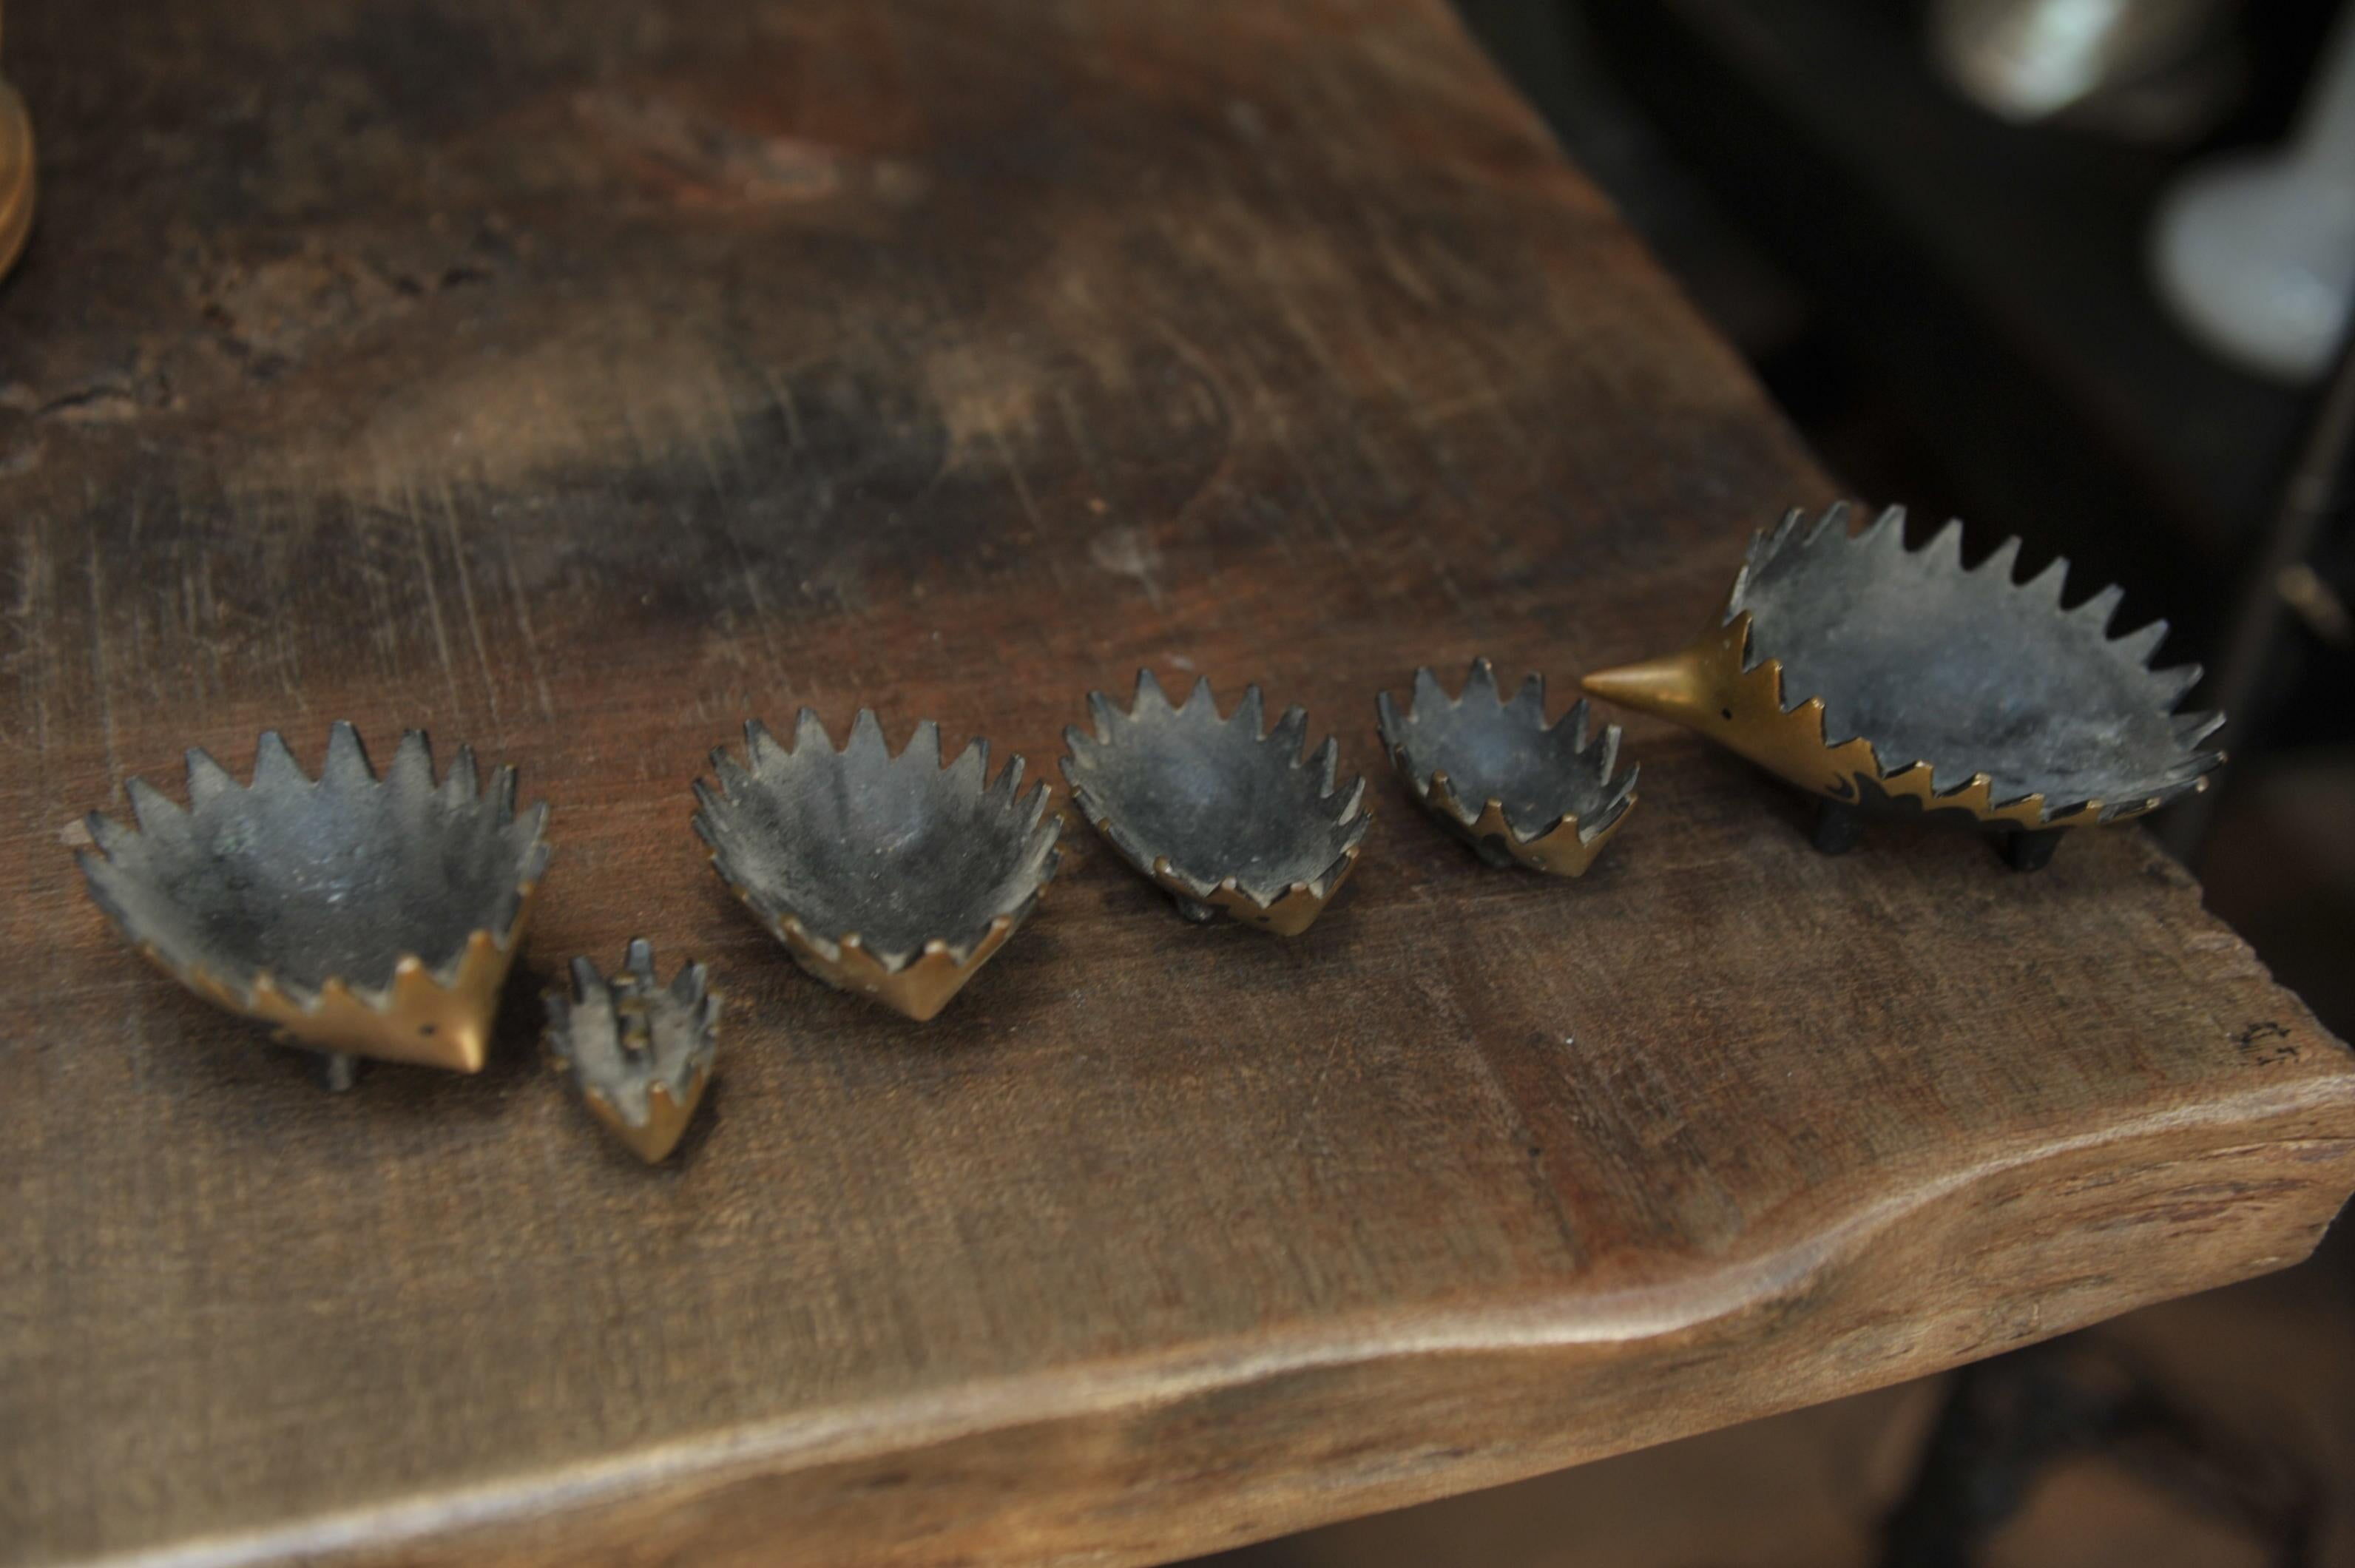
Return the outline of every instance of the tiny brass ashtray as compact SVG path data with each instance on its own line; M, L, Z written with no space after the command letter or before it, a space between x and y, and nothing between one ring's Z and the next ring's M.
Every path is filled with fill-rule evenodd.
M517 813L515 769L502 766L485 791L466 748L438 784L427 735L408 731L380 780L350 723L333 726L320 778L307 777L275 731L261 737L251 784L244 786L201 749L186 753L189 805L185 808L137 778L128 784L137 831L94 813L86 821L95 847L79 855L90 892L126 941L195 992L225 1008L277 1025L286 1038L323 1051L474 1072L485 1066L498 994L519 945L549 856L544 803Z
M653 947L645 939L630 941L622 968L608 981L586 956L572 960L570 985L547 991L545 1050L551 1063L564 1072L594 1116L644 1161L657 1164L674 1150L703 1098L716 1053L719 999L709 988L708 971L701 963L685 963L666 987L656 977Z
M1167 891L1188 920L1209 921L1223 912L1257 927L1291 937L1309 928L1356 865L1369 825L1363 777L1337 789L1338 746L1331 737L1305 758L1306 715L1295 705L1265 731L1261 688L1251 685L1231 714L1221 720L1207 677L1199 680L1183 704L1173 706L1150 671L1140 671L1131 711L1120 712L1100 691L1088 694L1094 732L1070 727L1062 768L1079 809L1132 867Z
M1817 846L1836 854L1854 842L1859 810L1913 812L1998 830L2014 867L2041 867L2065 830L2131 819L2205 785L2224 755L2206 743L2224 721L2221 714L2174 711L2200 674L2197 667L2148 667L2167 632L2164 621L2111 636L2121 592L2109 586L2074 607L2062 608L2066 560L2057 560L2027 583L2014 581L2020 541L2009 539L1975 568L1963 566L1960 523L1950 523L1917 549L1904 545L1902 508L1891 508L1851 538L1841 505L1807 527L1797 509L1753 540L1721 611L1690 646L1665 658L1588 676L1589 693L1686 724L1819 798Z
M924 720L900 754L891 754L875 713L861 709L839 752L815 712L802 710L789 748L756 720L747 725L745 762L721 748L711 753L718 787L697 781L695 825L719 875L809 973L838 987L868 996L919 1021L933 1018L1028 918L1057 867L1060 818L1047 815L1044 784L1018 795L1024 761L1013 756L992 782L987 776L988 742L975 740L952 762L943 759L938 724Z
M1561 876L1582 876L1624 822L1636 802L1636 767L1614 776L1622 734L1615 724L1591 734L1587 702L1582 698L1550 727L1543 676L1531 673L1509 701L1503 698L1489 660L1476 658L1460 696L1450 699L1428 667L1416 670L1411 705L1401 712L1386 691L1377 696L1380 733L1395 770L1421 804L1493 866L1520 865Z

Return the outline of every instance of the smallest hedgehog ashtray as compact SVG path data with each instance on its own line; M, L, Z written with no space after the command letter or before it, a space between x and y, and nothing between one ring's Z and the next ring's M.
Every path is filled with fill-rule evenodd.
M1613 776L1622 736L1616 724L1590 734L1587 702L1582 699L1555 724L1547 725L1544 677L1532 673L1509 702L1503 698L1488 659L1476 658L1460 697L1449 699L1429 668L1416 670L1411 706L1401 713L1386 690L1377 697L1380 732L1395 770L1421 804L1493 866L1520 865L1556 875L1582 876L1618 830L1636 803L1636 767Z
M806 970L835 987L871 997L917 1021L933 1018L1027 920L1057 867L1060 818L1048 816L1043 784L1018 796L1024 762L1017 755L990 781L987 741L975 740L952 762L943 760L938 724L924 720L901 753L893 756L872 710L858 711L846 746L837 752L818 716L804 709L789 748L757 720L747 724L745 762L720 749L711 753L719 787L696 783L695 828L709 848L714 869Z
M1307 930L1353 869L1369 826L1363 777L1337 789L1338 744L1329 737L1305 759L1306 713L1295 705L1263 733L1263 701L1258 686L1250 687L1231 715L1221 720L1207 677L1198 682L1183 705L1173 706L1150 671L1139 672L1132 710L1123 714L1098 691L1088 696L1096 732L1070 727L1062 769L1082 813L1133 868L1167 892L1187 919L1207 922L1223 911L1256 927L1291 937Z
M322 1074L333 1087L348 1086L352 1055L474 1072L485 1065L497 997L520 944L549 856L544 803L517 814L514 768L500 768L484 791L467 749L438 783L427 736L409 731L379 780L350 723L333 726L320 777L306 776L275 731L261 736L250 785L242 785L201 749L188 752L186 809L136 778L126 786L140 827L134 832L97 813L87 819L94 847L79 857L91 894L129 944L200 996L227 1009L278 1026L283 1037L330 1054Z
M706 966L689 960L666 987L658 982L652 945L642 938L628 944L623 966L609 982L585 956L572 960L570 987L548 990L545 1051L551 1064L565 1073L593 1115L645 1162L656 1164L674 1151L704 1096L716 1052L719 998L709 991Z

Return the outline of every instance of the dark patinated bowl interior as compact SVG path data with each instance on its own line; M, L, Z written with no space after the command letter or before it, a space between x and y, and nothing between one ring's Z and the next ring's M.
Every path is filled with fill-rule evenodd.
M1099 693L1090 696L1098 735L1073 729L1063 768L1072 789L1110 825L1114 844L1143 870L1165 857L1181 880L1206 890L1232 876L1243 891L1266 903L1296 884L1317 885L1365 835L1367 817L1358 809L1363 785L1335 795L1338 750L1330 741L1305 760L1305 713L1295 707L1262 735L1263 699L1252 686L1232 715L1222 720L1207 681L1199 682L1182 706L1173 708L1150 674L1141 677L1133 711L1123 714Z
M797 918L810 936L833 944L850 933L887 968L897 968L936 939L962 960L1000 914L1020 917L1055 871L1060 820L1045 818L1044 785L1017 797L1024 763L1018 755L987 782L987 744L977 741L943 766L937 724L921 724L905 750L894 758L872 711L860 710L847 747L837 753L816 715L804 709L790 750L758 722L747 726L748 769L723 751L713 753L719 790L698 786L697 829L711 848L719 871L768 919Z
M2147 666L2164 635L2164 622L2114 638L2106 633L2120 596L2113 588L2070 610L2060 609L2066 562L2057 560L2028 584L2013 583L2019 542L2012 539L1973 571L1961 568L1959 524L1916 549L1903 548L1902 512L1893 509L1852 539L1836 514L1809 528L1787 525L1760 544L1730 601L1728 616L1752 615L1750 660L1781 659L1786 705L1822 697L1828 744L1860 736L1871 741L1885 772L1926 760L1940 791L1988 773L1997 802L2041 794L2051 812L2089 801L2134 805L2184 791L2222 759L2196 745L2222 720L2172 711L2200 673L2193 667L2155 671Z
M1509 701L1503 699L1487 660L1476 661L1460 698L1450 698L1429 668L1416 671L1412 705L1401 713L1384 692L1378 699L1381 733L1418 787L1427 788L1434 773L1444 773L1462 810L1476 819L1487 800L1498 801L1508 826L1525 841L1541 837L1568 817L1577 819L1582 835L1591 837L1615 819L1632 798L1637 770L1612 778L1619 748L1618 726L1607 726L1599 737L1589 733L1589 706L1582 698L1551 727L1545 720L1546 696L1543 677L1531 674Z
M645 1125L652 1113L651 1089L656 1083L666 1086L675 1103L685 1103L698 1071L708 1071L716 1052L717 1000L709 990L709 970L698 962L682 965L667 987L658 980L652 944L637 938L629 943L623 967L609 981L586 956L572 960L570 986L546 993L549 1049L587 1088L594 1088L631 1126Z
M261 738L252 785L244 788L202 751L189 753L189 809L135 780L131 792L141 830L133 834L101 819L91 826L104 856L85 860L92 892L132 940L152 944L169 964L247 987L264 971L297 997L314 995L331 979L378 992L390 985L398 961L412 955L437 971L459 959L475 930L506 937L527 884L546 865L545 805L517 816L512 770L501 770L488 793L479 790L472 754L462 749L446 779L437 786L427 737L409 731L380 783L349 724L335 726L321 779L305 776L275 731Z

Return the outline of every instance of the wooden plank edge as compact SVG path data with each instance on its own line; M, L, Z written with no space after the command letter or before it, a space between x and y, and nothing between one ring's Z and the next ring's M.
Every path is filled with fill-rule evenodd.
M1156 1358L1109 1362L885 1404L819 1412L455 1493L106 1560L147 1568L237 1568L258 1563L581 1565L681 1560L703 1563L946 1564L975 1560L1150 1563L1514 1479L1934 1371L2151 1303L2288 1265L2308 1254L2355 1183L2355 1073L2339 1072L1987 1157L1966 1169L1913 1182L1811 1230L1838 1201L1808 1202L1779 1229L1798 1238L1656 1286L1333 1323ZM1925 1295L1983 1304L1994 1281L1998 1304L1923 1314ZM2006 1211L2029 1200L2047 1222L2026 1227Z

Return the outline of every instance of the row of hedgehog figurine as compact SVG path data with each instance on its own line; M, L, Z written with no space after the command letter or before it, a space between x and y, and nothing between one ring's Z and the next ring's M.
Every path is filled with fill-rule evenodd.
M2222 755L2205 745L2222 718L2172 711L2198 672L2147 668L2164 624L2111 638L2115 591L2062 610L2060 563L2025 584L2011 581L2017 540L1966 570L1955 527L1911 549L1895 510L1851 538L1837 507L1810 528L1795 513L1755 539L1721 611L1681 654L1587 677L1587 691L1690 725L1818 797L1817 846L1845 849L1859 809L1909 809L1997 828L2023 869L2039 865L2065 829L2136 816L2204 783ZM336 723L314 781L273 731L261 737L250 785L192 750L186 808L135 778L127 786L137 830L93 813L81 864L91 894L129 944L200 995L321 1052L330 1083L346 1085L357 1056L476 1072L549 854L545 804L518 812L512 766L483 788L470 751L438 777L425 735L410 731L379 776L352 725ZM1057 869L1061 820L1015 756L991 779L986 741L949 759L930 720L894 754L873 711L860 709L841 748L807 709L786 741L753 720L741 756L717 749L692 819L718 873L806 971L921 1021L935 1015L1022 925ZM1091 692L1092 729L1069 729L1062 767L1074 808L1190 920L1228 916L1284 936L1305 932L1356 866L1369 824L1362 777L1341 786L1337 741L1306 752L1307 716L1295 706L1268 726L1257 686L1222 715L1206 677L1179 703L1146 670L1126 710ZM1618 769L1619 727L1592 731L1583 698L1551 725L1540 675L1508 699L1481 658L1456 697L1420 669L1406 706L1377 697L1380 741L1413 797L1489 862L1576 877L1591 866L1635 806L1636 768ZM649 1162L675 1147L710 1079L719 1005L700 964L661 984L649 944L635 940L611 980L583 958L548 999L547 1050L600 1119Z

